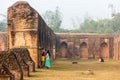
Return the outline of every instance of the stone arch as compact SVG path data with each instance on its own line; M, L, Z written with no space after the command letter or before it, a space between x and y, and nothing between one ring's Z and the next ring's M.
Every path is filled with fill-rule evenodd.
M105 42L104 42L100 44L100 57L103 57L108 58L109 56L109 48L107 43Z
M68 48L68 44L65 42L61 42L60 47L60 57L65 58L67 56Z
M86 42L82 42L80 45L80 58L88 58L89 57L88 46Z
M87 46L87 43L86 42L82 42L80 45L80 46L85 47Z

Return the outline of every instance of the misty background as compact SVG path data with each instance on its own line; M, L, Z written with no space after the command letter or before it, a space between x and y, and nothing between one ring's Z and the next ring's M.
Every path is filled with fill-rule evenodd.
M40 14L48 25L49 26L56 32L70 32L95 33L119 33L119 15L120 9L119 4L120 6L120 0L25 0L23 1L27 1L30 5L31 6ZM16 2L22 0L0 0L0 27L1 27L2 25L2 29L0 28L1 32L2 31L6 31L6 29L4 29L4 26L6 26L7 14L7 8L11 6Z

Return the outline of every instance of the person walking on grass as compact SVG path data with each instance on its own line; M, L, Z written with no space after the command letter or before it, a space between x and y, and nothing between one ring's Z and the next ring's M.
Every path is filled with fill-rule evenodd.
M50 51L48 50L46 54L45 66L48 70L49 69L51 64L50 63Z

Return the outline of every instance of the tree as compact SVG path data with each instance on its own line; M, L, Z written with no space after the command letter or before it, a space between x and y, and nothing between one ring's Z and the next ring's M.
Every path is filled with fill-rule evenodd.
M2 16L3 18L4 19L0 20L0 31L2 32L6 32L7 28L7 19L6 15L2 14L0 14L1 18Z
M118 13L114 15L111 21L111 25L112 27L113 33L120 33L120 13Z
M4 22L0 21L0 31L2 32L6 32L7 26L6 28L7 24Z
M58 6L55 11L50 11L50 10L45 12L43 15L43 17L48 26L55 32L60 32L61 30L60 25L61 27L62 19L62 14L59 9Z
M95 33L97 26L97 22L93 20L90 18L86 18L83 23L80 24L80 32L85 33Z
M114 23L111 23L111 19L106 19L98 20L96 21L91 18L92 17L86 16L85 16L84 20L81 24L80 22L80 26L79 29L77 29L71 32L75 32L86 33L112 33L113 32L112 27L111 25Z

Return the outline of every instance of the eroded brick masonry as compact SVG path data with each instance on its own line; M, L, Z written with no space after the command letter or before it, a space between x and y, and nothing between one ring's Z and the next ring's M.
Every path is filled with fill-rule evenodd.
M8 9L8 22L7 33L0 33L0 69L1 67L0 75L2 75L0 78L1 79L8 80L12 79L21 80L23 79L23 76L29 76L29 72L34 71L35 71L35 66L36 68L40 67L41 53L41 49L44 48L47 50L50 50L51 54L51 60L53 60L56 58L88 58L86 59L93 58L100 58L98 57L110 58L118 60L120 59L120 35L118 34L95 34L85 33L87 34L79 33L54 33L47 25L42 18L35 9L32 8L27 2L23 1L18 1L10 7ZM2 72L3 70L3 74Z
M60 42L59 45L59 49L57 55L57 57L61 57L76 58L97 58L102 57L107 58L118 59L116 60L120 59L120 35L118 34L92 34L88 33L84 34L80 33L56 33L56 34L59 38L60 39L59 42Z
M30 55L35 63L35 66L38 67L39 67L39 63L40 59L41 48L44 48L48 50L49 49L53 55L55 55L56 43L56 36L53 32L46 24L42 18L38 13L38 12L31 7L27 2L23 1L20 1L14 4L10 7L8 9L8 33L7 31L8 35L8 47L9 49L14 48L18 48L23 47L28 49L30 53Z

